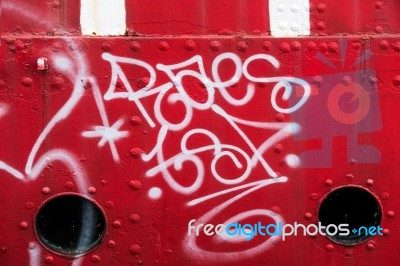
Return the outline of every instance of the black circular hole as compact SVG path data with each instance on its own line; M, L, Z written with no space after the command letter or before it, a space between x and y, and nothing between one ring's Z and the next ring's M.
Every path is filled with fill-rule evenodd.
M105 217L99 206L94 203L90 200L81 196L72 194L66 194L51 199L43 204L36 217L35 226L38 237L44 246L53 251L66 256L77 256L88 252L99 244L105 232L106 225Z
M327 226L331 224L338 226L341 224L348 224L348 228L350 232L348 235L339 235L340 232L334 235L326 235L335 242L345 245L353 245L361 243L374 235L381 233L380 224L382 216L381 208L377 198L368 191L360 187L352 186L345 186L331 191L323 200L320 206L318 214L318 218L322 226ZM376 231L368 232L367 231L370 227L375 227Z

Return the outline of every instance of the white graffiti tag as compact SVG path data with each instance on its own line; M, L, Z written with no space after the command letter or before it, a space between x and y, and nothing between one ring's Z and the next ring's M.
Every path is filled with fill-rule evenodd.
M189 195L199 190L205 179L205 175L207 168L212 173L212 177L220 183L232 187L190 201L187 206L193 206L226 194L244 190L227 201L215 207L197 219L196 224L205 224L234 203L246 196L269 185L282 183L287 181L287 177L278 175L271 167L263 155L269 149L281 140L298 132L300 128L298 124L290 122L285 123L252 121L239 118L230 114L220 105L215 102L218 92L224 101L233 106L244 106L250 103L255 94L255 83L261 83L272 84L270 104L277 112L289 114L298 110L306 103L311 91L309 84L302 79L291 77L257 77L250 74L249 68L255 61L263 60L277 69L281 66L277 59L270 55L264 54L257 54L249 57L243 62L235 53L224 53L218 56L213 60L211 68L212 77L207 77L202 57L197 55L185 61L171 65L157 64L156 69L167 76L169 81L156 86L157 77L155 68L143 61L104 53L102 58L110 63L112 70L111 82L107 91L104 96L104 100L126 99L134 103L149 125L154 128L159 125L158 139L153 149L142 155L142 160L148 162L156 158L158 164L147 171L146 176L153 177L160 174L171 189L181 194ZM233 144L223 143L217 135L208 129L190 126L195 111L207 111L223 119L243 141L247 145L246 149ZM186 237L184 241L184 249L193 256L202 256L206 253L209 258L227 261L235 260L234 252L222 253L203 249L196 245L195 234ZM121 64L126 64L140 68L149 74L149 83L144 87L135 91L123 69ZM171 143L166 143L167 134L178 131L185 131L180 144L180 153L165 159L164 149ZM206 92L205 99L198 101L191 96L184 84L183 79L189 78L196 79L202 83ZM226 221L245 219L252 216L266 216L271 218L277 223L283 221L282 217L268 210L260 209L254 209L236 215ZM190 163L195 167L197 174L191 180L189 185L183 185L170 171L171 167L176 171L182 171L186 163ZM161 107L165 97L170 106L179 103L185 107L180 122L172 121L168 118ZM249 127L276 132L263 141L261 145L256 146L250 137L244 132L243 127ZM229 91L228 87L236 84L244 76L248 81L245 95L239 99L232 96ZM274 238L271 237L257 246L248 249L241 252L241 258L256 255L269 248ZM233 178L219 171L217 166L221 159L230 160L236 168L235 173L240 172L239 176ZM302 96L294 106L284 107L279 105L278 95L282 95L282 100L287 101L293 92L295 88L302 88L303 92ZM234 73L227 80L222 80L219 74L222 61L230 61L234 66ZM260 181L245 183L252 172L259 163L266 172ZM210 140L211 144L190 149L188 143L196 135ZM155 96L153 110L146 109L142 102L143 98ZM202 159L201 154L208 151L213 153L213 157L208 166ZM286 157L289 165L295 167L299 161L296 155L291 154ZM117 79L121 80L126 91L116 91ZM221 241L232 241L225 238ZM250 149L251 153L245 151Z

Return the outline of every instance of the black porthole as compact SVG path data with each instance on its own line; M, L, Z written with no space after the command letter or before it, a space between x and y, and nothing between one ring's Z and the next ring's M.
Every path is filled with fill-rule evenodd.
M338 226L341 224L348 224L349 235L339 235L339 233L346 233L341 231L331 235L327 234L328 238L337 243L345 245L355 245L363 242L373 236L382 234L382 229L380 226L382 216L382 212L380 204L377 198L369 191L361 187L353 186L344 186L331 191L322 201L318 213L318 219L322 226L327 226L332 224ZM331 233L335 233L335 229L332 225L331 228L327 228Z
M77 194L63 194L50 199L41 206L36 216L35 225L37 235L41 243L49 249L61 255L74 257L87 253L99 244L105 232L106 226L106 221L105 216L99 206L90 200Z

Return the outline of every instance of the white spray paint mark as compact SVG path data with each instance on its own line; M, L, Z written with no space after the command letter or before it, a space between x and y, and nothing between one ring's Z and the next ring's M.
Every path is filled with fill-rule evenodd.
M111 65L112 69L112 77L109 89L104 96L104 100L109 100L119 98L127 98L135 102L135 103L144 117L151 127L155 127L155 124L147 112L134 91L130 84L130 83L118 63L122 63L134 65L144 68L149 72L150 76L149 75L150 80L148 84L141 91L145 91L152 87L155 81L155 76L156 74L153 68L148 64L140 60L128 58L113 56L107 52L102 54L103 59L109 61ZM125 92L115 92L118 77L121 79L127 91Z
M24 180L24 175L20 172L14 168L8 165L2 161L0 161L0 169L4 170L9 173L13 176L17 178L17 179Z
M155 200L160 198L162 194L162 190L158 187L154 187L150 189L148 193L149 198Z
M254 61L263 60L271 64L274 68L278 69L280 65L278 60L273 56L265 54L256 54L246 59L243 64L238 56L232 53L224 53L216 57L212 64L212 80L207 75L204 67L203 58L198 54L185 61L171 65L157 64L156 68L165 73L171 81L155 87L156 75L155 69L146 62L136 59L111 55L103 52L102 58L110 63L112 70L110 85L104 96L104 100L127 99L134 102L150 126L162 125L154 148L149 153L141 155L144 161L149 161L156 157L159 164L146 172L146 176L151 177L161 173L164 179L170 187L179 193L190 194L198 190L203 183L205 170L205 165L198 155L205 151L214 150L214 157L210 165L212 176L221 183L228 185L238 184L244 182L250 174L253 167L260 163L270 177L277 178L276 174L263 157L263 153L275 143L298 131L299 125L292 123L268 123L244 120L230 115L218 105L214 104L216 91L220 92L224 100L233 105L245 105L253 98L255 90L253 82L274 83L271 95L271 105L276 111L284 113L291 113L296 111L304 105L310 95L311 89L308 83L301 79L290 77L254 77L249 73L248 68ZM187 128L192 119L194 110L212 110L225 119L242 138L254 154L250 155L236 145L222 144L216 135L208 130L199 128L188 131L184 136L181 143L181 152L168 159L164 159L163 146L168 132L183 130ZM120 64L124 64L131 69L141 68L149 73L149 83L142 89L135 91L129 81ZM258 128L278 130L268 139L259 147L256 147L239 125L244 125ZM184 164L193 164L198 172L190 186L182 186L171 174L167 168L172 167L177 171L181 171ZM204 85L206 96L204 101L198 102L189 95L182 81L186 77L195 78ZM183 119L178 122L171 122L167 119L161 106L165 98L172 106L178 102L184 105ZM222 176L217 170L217 163L222 158L230 159L237 169L243 172L236 178ZM294 106L280 107L277 100L280 90L284 89L282 99L287 101L293 92L292 84L304 89L304 94ZM245 96L240 99L233 98L226 87L233 85L238 82L243 74L249 81ZM214 144L194 149L188 149L186 143L195 134L201 134L211 139ZM235 70L231 77L223 81L219 75L219 70L222 61L232 61ZM153 107L154 119L150 116L151 112L144 107L139 100L157 94ZM126 91L117 91L117 82L118 78L122 83ZM178 92L171 92L172 88Z
M77 184L79 192L86 195L88 194L87 190L88 186L88 180L86 172L83 168L79 167L79 162L72 153L65 150L59 149L52 149L40 157L35 165L32 169L31 173L27 176L30 180L34 180L38 178L40 174L48 165L50 163L54 161L59 161L65 164L70 170L74 179Z
M260 254L273 246L273 241L279 240L279 236L273 236L268 238L263 242L254 247L248 248L244 250L228 252L211 251L197 245L195 232L191 232L191 234L186 236L183 245L184 250L195 258L201 259L205 256L212 261L227 262L231 262L253 257ZM206 224L217 216L225 211L228 207L244 197L266 186L273 184L283 183L287 181L287 177L281 177L274 179L267 179L262 182L231 198L206 213L197 219L194 226L201 224ZM241 220L251 217L256 217L265 216L273 219L275 223L284 222L282 217L268 210L258 209L251 210L240 213L225 221L225 223L234 219ZM224 241L224 238L217 235L215 237L220 239L217 241ZM236 241L247 241L243 239L237 239Z
M71 266L80 266L82 264L85 257L83 256L81 257L76 258L72 261Z
M70 169L75 180L78 185L79 192L83 194L87 194L87 176L84 170L79 167L79 163L73 155L73 154L65 150L57 149L50 150L39 158L37 163L33 166L33 162L40 147L47 136L59 122L69 116L71 112L79 101L80 97L83 93L82 86L87 75L87 68L86 70L87 61L83 54L77 49L75 49L76 45L74 41L69 38L64 39L74 54L70 57L75 59L76 72L74 73L72 69L68 70L66 68L68 63L62 59L58 67L65 68L66 73L75 85L71 96L60 110L56 114L45 128L36 141L30 153L25 167L25 171L28 175L25 181L36 179L44 168L52 161L60 161L66 164ZM21 4L15 5L7 1L2 7L3 9L29 19L45 27L51 27L51 24L39 17L31 6L21 6ZM41 265L40 260L40 250L34 247L37 245L33 243L31 247L28 251L31 266ZM22 179L22 173L2 162L1 161L2 169L7 171L18 179ZM108 126L108 118L105 111L104 106L100 104L96 101L103 122L106 121ZM83 261L83 256L72 261L72 266L80 266ZM99 97L102 103L102 97L98 90Z
M28 247L29 261L29 266L40 266L41 264L41 248L39 244L35 242L30 242Z
M297 155L293 154L287 154L285 158L287 165L293 168L295 168L299 167L301 163L300 159Z
M99 36L116 35L125 35L126 29L126 19L125 0L81 0L81 8L80 19L82 34L85 35L95 35Z
M4 103L0 103L0 118L4 116L8 113L9 109L8 105L7 105Z
M310 5L309 0L269 0L269 12L271 35L275 37L287 37L306 36L310 35Z
M62 72L68 73L69 75L73 75L73 73L72 71L74 66L72 60L65 55L58 55L53 57L54 65L54 67L58 70Z
M129 137L129 132L127 131L119 131L119 128L122 126L123 122L124 124L123 119L120 119L114 123L111 127L100 126L96 126L93 131L88 131L82 132L82 136L89 138L101 138L98 144L99 147L103 147L106 142L109 142L114 161L119 162L120 160L118 153L115 146L115 141L125 137Z

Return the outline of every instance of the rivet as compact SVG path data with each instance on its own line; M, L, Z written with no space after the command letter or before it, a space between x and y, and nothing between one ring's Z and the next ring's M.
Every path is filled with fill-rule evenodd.
M114 248L116 244L115 241L111 240L109 240L107 244L108 247L110 248Z
M278 122L284 122L285 120L285 115L282 113L277 113L275 116L275 120Z
M45 257L45 262L46 264L50 264L53 263L54 259L53 256L49 256L51 255Z
M270 208L272 209L271 210L276 213L279 213L281 210L279 206L274 206Z
M20 222L19 226L22 230L23 228L23 230L28 228L28 223L25 221L21 221L23 222Z
M187 51L191 51L195 49L196 45L196 43L192 40L186 40L184 46L184 47Z
M344 76L342 79L342 84L346 86L350 85L350 84L352 81L351 77L349 76Z
M137 262L138 265L143 265L144 262L142 262L144 261L139 259Z
M389 199L390 196L388 192L383 192L381 196L382 198L382 199L386 200Z
M279 154L280 153L281 153L283 149L283 145L281 144L276 144L273 149L274 152Z
M63 47L61 43L59 42L54 42L53 44L52 42L51 50L54 52L59 52Z
M288 23L284 21L282 21L278 23L278 25L279 29L284 30L286 30L288 27Z
M218 41L212 41L210 44L210 46L211 50L215 51L219 51L221 48L221 43Z
M140 190L142 185L140 181L136 180L131 180L129 183L129 185L132 190L136 190L136 191Z
M26 202L25 207L27 209L33 209L35 205L33 202Z
M337 43L335 42L329 42L328 46L328 50L333 53L337 53L339 49L339 47Z
M357 41L353 41L355 42L351 42L353 43L351 44L353 49L358 50L361 48L361 43Z
M132 150L131 148L130 155L131 157L136 158L140 158L142 153L144 152L139 148L133 148Z
M297 23L292 23L290 26L291 30L294 31L299 31L300 29L300 25Z
M271 51L272 47L272 43L269 41L264 41L262 44L262 48L267 51Z
M137 52L141 50L141 45L140 43L136 41L132 41L129 46L130 50L131 50L135 52Z
M368 186L372 186L374 184L374 180L372 179L367 179L366 183Z
M325 181L325 185L328 186L332 186L333 182L331 179L326 179Z
M388 229L383 229L383 231L382 231L384 236L389 236L390 234L390 230Z
M278 4L277 9L279 12L284 12L286 7L285 5L281 3L282 4Z
M0 248L1 252L3 253L7 253L8 248L4 246Z
M150 78L148 77L142 77L138 79L137 82L139 88L143 88L147 86L150 82Z
M379 46L381 49L386 50L389 46L389 42L386 40L382 40L381 42L380 40Z
M257 87L264 88L266 87L266 83L258 82L256 84ZM234 84L235 88L238 84ZM233 87L232 85L231 87Z
M84 84L83 85L84 89L91 89L93 85L91 81L90 80L86 80ZM118 81L117 84L118 86Z
M301 45L300 42L296 41L292 41L294 42L291 42L291 49L294 51L298 51L301 49Z
M307 45L307 49L310 51L316 51L317 49L317 44L315 42L311 41L312 42L308 42Z
M92 255L91 257L91 261L95 263L102 261L101 260L100 256L96 255Z
M324 30L326 27L326 25L324 21L318 21L316 25L318 30Z
M350 257L353 256L354 251L352 250L354 249L346 249L345 254L346 252L346 255Z
M324 3L321 3L317 4L316 8L319 13L322 13L326 11L326 5Z
M64 186L67 190L71 190L74 186L73 182L69 181L65 182Z
M283 43L280 43L279 47L282 52L287 53L291 50L291 48L289 44L290 43L285 42L281 42Z
M63 88L65 84L65 83L64 79L58 76L54 76L53 78L52 76L51 83L51 88L55 90L59 90Z
M29 242L28 244L28 248L32 250L32 248L33 250L36 246L35 242Z
M334 249L334 246L332 244L328 244L324 247L326 247L326 250L331 251L335 250Z
M129 221L133 223L137 223L139 222L141 218L139 214L130 214L129 217Z
M96 194L97 190L95 187L92 186L88 188L88 192L91 194Z
M109 52L112 51L113 47L113 44L111 42L105 41L107 42L103 42L101 47L103 51Z
M21 83L24 87L28 87L32 86L33 82L33 79L29 77L23 77L21 81Z
M296 4L292 4L290 7L291 11L294 12L294 13L299 11L300 9L298 5Z
M377 33L383 33L384 32L384 28L381 26L379 25L375 27L376 34Z
M313 217L312 213L308 212L304 214L305 219L309 220L313 218Z
M162 51L166 51L170 48L170 44L168 42L164 41L160 41L158 45L159 50Z
M321 43L317 46L319 46L319 50L322 52L324 52L328 51L328 44L324 42Z
M116 220L112 222L112 226L115 228L120 228L122 224L121 225L121 221L117 220Z
M141 252L141 247L137 244L132 244L131 246L130 244L129 251L130 253L134 255L140 254Z
M271 237L271 243L274 245L278 245L281 241L281 237L279 236L274 236L276 237Z
M224 28L218 31L218 35L233 35L234 33L234 31L230 29Z
M111 201L107 201L105 202L105 206L107 209L111 209L113 207L114 203Z
M310 199L314 201L318 201L316 200L320 199L321 195L318 193L313 193L310 195Z
M375 8L377 9L381 9L383 5L383 2L379 1L376 1L375 4Z
M244 52L248 49L248 44L244 41L240 41L236 44L238 45L236 46L239 51Z
M395 75L392 82L394 86L400 86L400 75L396 75L396 77Z
M393 218L395 216L395 212L393 211L389 211L388 210L387 215L389 218Z
M354 175L352 174L347 174L345 177L346 181L348 182L352 182L354 179Z
M312 79L312 83L314 83L316 85L320 86L322 84L324 80L322 76L314 76Z
M142 119L138 116L131 116L129 121L131 125L136 126L140 125L142 123Z
M50 193L51 191L52 190L48 187L43 187L42 190L42 194L46 195Z
M376 77L372 76L371 75L368 79L369 83L374 86L378 83L378 79Z
M37 59L37 70L39 71L43 71L48 70L48 62L47 58L43 57L41 57Z
M374 241L368 241L367 246L367 247L369 250L373 250L376 249L376 245Z
M167 256L169 256L173 254L173 250L169 248L167 249L165 249L164 252Z

